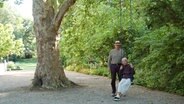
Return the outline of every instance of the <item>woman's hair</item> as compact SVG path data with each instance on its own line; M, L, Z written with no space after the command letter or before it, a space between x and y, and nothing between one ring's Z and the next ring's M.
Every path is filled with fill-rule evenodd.
M128 60L125 56L123 59L122 57L122 61L124 61L128 62Z

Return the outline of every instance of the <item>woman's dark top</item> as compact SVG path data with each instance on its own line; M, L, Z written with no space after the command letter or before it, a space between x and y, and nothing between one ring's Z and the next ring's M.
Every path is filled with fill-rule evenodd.
M126 65L122 65L122 67L120 69L120 74L121 78L126 78L124 79L130 78L132 81L133 77L134 73L135 75L134 69L135 68L133 68L128 64Z

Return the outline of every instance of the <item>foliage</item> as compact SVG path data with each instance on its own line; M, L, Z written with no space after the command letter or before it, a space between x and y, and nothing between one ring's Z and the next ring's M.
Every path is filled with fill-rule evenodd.
M184 31L175 27L171 25L169 26L165 26L141 37L136 39L134 49L132 56L133 59L136 59L137 63L137 68L142 73L137 73L137 81L141 84L145 85L152 88L156 88L168 90L172 89L174 88L170 88L173 84L173 80L177 80L174 78L179 75L183 70L184 64L183 59L184 61L184 57L183 53L184 51L183 47L184 43L182 40L184 39L183 33ZM179 85L177 90L181 90L183 85L179 88ZM178 83L183 83L181 82L180 82L178 79ZM140 77L142 78L140 80L139 76Z
M0 24L0 36L1 34L0 41L0 51L1 49L0 53L0 57L2 57L6 56L10 54L17 54L19 55L22 51L22 46L23 48L21 41L22 40L14 40L13 30L12 25L8 25L8 24L6 25Z
M0 7L1 9L4 5L4 2L8 0L0 0Z
M7 67L8 71L15 70L22 70L22 68L21 67L16 65L14 62L10 61L9 61L7 65Z
M9 63L8 61L7 67L8 71L12 71L11 70L16 68L16 66L14 62L10 61Z
M164 26L168 23L174 24L174 25L178 26L182 26L184 23L184 6L183 8L184 3L183 0L143 0L143 2L146 6L145 5L143 9L145 10L146 14L149 18L147 21L147 23L149 27L155 29L153 28L158 28Z
M22 41L24 45L24 51L25 57L29 57L30 54L30 58L36 53L35 48L36 50L36 41L35 37L33 33L33 25L32 21L28 20L23 20L20 22L20 26L15 27L16 31L14 31L14 32L16 39L22 39Z
M8 33L9 35L10 33L12 38L13 39L9 40L9 43L7 43L8 47L4 46L9 50L9 52L6 52L6 54L0 56L0 57L7 56L12 54L16 54L18 56L24 56L24 53L31 53L31 54L35 53L35 36L33 34L32 29L33 31L32 25L32 21L30 20L26 20L21 17L17 14L16 13L7 3L4 3L4 4L3 8L0 8L0 13L1 17L0 19L0 23L5 26L7 25L11 25L9 29L11 29L11 32L7 33L4 34L4 36ZM10 43L14 45L14 48L9 48L11 47ZM3 37L1 37L2 42L3 41ZM11 53L10 51L11 50Z
M112 49L114 41L116 40L120 40L124 44L123 47L126 51L127 54L129 54L131 50L129 47L133 45L131 41L133 41L135 36L141 34L138 32L142 32L146 26L145 25L144 19L140 18L136 18L136 19L140 21L135 21L134 17L136 17L139 15L136 13L132 15L133 19L133 23L138 24L136 25L132 24L132 28L131 29L130 19L129 6L129 2L126 2L126 6L122 8L123 15L122 20L125 21L121 24L119 24L120 20L119 15L119 7L116 7L112 6L105 1L97 1L97 0L92 3L88 3L91 1L82 0L78 1L71 11L69 12L62 25L62 30L61 34L62 34L61 40L62 52L62 56L64 56L66 60L66 64L70 64L74 63L79 64L83 63L87 63L91 61L94 61L102 65L102 66L106 65L107 57L109 53L109 50Z
M147 24L149 29L145 34L140 37L136 38L134 42L133 53L130 55L132 60L136 63L136 67L137 71L136 78L137 84L143 85L151 88L165 90L165 91L174 92L179 94L184 95L184 91L183 89L184 83L182 72L183 74L184 62L184 56L183 54L184 50L183 46L184 44L183 40L184 38L183 34L184 12L183 14L184 7L180 5L183 4L182 0L177 0L173 1L169 0L161 0L163 1L157 0L148 0L150 1L145 1L142 3L148 4L144 7L144 11L147 17Z
M106 67L102 67L95 69L91 69L82 67L79 65L69 65L71 66L67 66L66 69L66 70L78 72L86 74L95 75L103 76L106 77L110 77L110 75L108 69Z
M171 92L175 92L179 94L184 95L183 83L183 79L184 58L183 54L184 50L183 46L184 44L183 39L184 39L183 35L184 11L183 0L134 0L132 4L132 10L130 7L130 2L125 0L122 5L122 17L120 17L120 11L120 7L119 0L110 0L110 3L106 2L106 0L96 1L91 2L86 0L79 0L76 4L70 11L67 15L62 25L61 34L62 34L61 41L62 51L61 53L64 62L65 66L74 66L75 71L81 71L90 74L89 67L89 63L97 63L102 67L106 64L108 53L113 46L113 43L116 39L121 41L126 52L126 56L135 66L136 71L136 75L135 82L138 84L149 87L154 89L158 89L167 91ZM94 70L94 73L102 75L105 72L102 70ZM123 20L120 23L120 18Z

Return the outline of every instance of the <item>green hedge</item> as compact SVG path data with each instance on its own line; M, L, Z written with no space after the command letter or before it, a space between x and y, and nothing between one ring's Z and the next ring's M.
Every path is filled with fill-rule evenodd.
M75 66L77 65L71 65L65 68L66 70L78 72L91 75L97 75L106 77L110 77L110 74L107 68L105 67L100 67L96 69L93 69L85 68L79 65Z

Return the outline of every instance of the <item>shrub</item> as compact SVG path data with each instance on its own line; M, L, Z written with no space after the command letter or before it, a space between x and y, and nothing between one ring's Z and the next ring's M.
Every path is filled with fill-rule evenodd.
M108 69L105 67L100 67L96 69L93 69L85 68L80 65L71 65L69 66L68 66L65 68L66 70L78 72L86 74L97 75L101 76L110 77L110 75Z
M101 68L91 70L91 73L89 74L95 75L104 76L108 77L109 76L109 72L107 68L103 67L99 67Z
M74 71L74 68L76 68L72 65L70 65L65 68L65 69L70 71Z
M170 92L174 92L180 94L180 95L184 95L184 87L183 89L184 83L184 71L182 71L182 72L176 75L177 76L173 78L175 79L171 80L170 85L172 85L168 88Z
M9 63L8 61L7 67L8 71L9 71L16 68L16 66L14 62L10 61Z
M136 62L136 75L135 82L141 85L143 85L150 88L163 90L172 92L176 92L180 94L184 95L184 93L183 86L184 86L183 82L184 82L182 78L184 77L183 73L184 61L184 54L183 56L184 49L183 47L184 43L183 38L184 40L183 30L180 29L171 25L167 26L164 26L161 28L151 32L141 37L136 39L133 53L131 57L134 62L135 64Z

